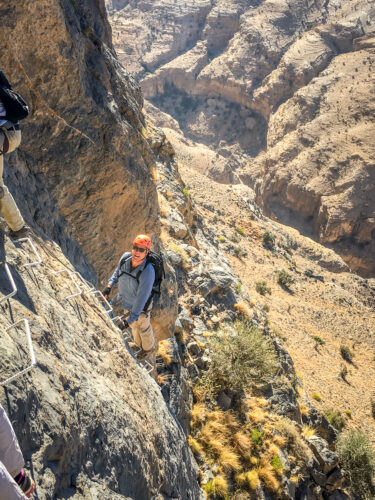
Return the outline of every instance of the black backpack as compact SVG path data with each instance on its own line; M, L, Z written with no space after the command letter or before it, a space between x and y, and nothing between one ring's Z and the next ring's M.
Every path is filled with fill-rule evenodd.
M3 103L4 107L6 111L6 119L14 123L27 117L29 113L29 108L27 104L21 96L17 92L13 91L11 86L4 73L0 69L0 98Z
M160 290L162 281L165 276L164 264L163 255L150 251L146 258L146 264L151 263L154 268L155 274L155 278L150 296L145 305L143 310L146 311L148 307L152 300L156 301L159 299L161 292ZM131 257L131 253L130 256L124 256L120 261L120 270L119 277L124 274L128 275L137 280L138 284L141 276L142 270L138 271L136 276L121 270L122 265Z

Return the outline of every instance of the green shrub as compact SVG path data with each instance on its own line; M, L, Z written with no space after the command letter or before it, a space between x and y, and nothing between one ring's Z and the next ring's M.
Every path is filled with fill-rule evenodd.
M313 399L319 402L322 401L322 398L320 394L316 392L315 391L312 395Z
M271 288L266 285L268 284L264 281L260 281L256 283L256 291L263 296L267 294L271 294Z
M241 227L237 228L237 232L242 236L246 235L245 234L244 230L242 229L244 228L239 228Z
M268 380L278 370L278 364L273 343L269 338L264 336L251 321L236 321L233 326L220 330L210 341L211 355L211 362L201 381L212 395L216 394L222 390L240 391L249 388L254 384Z
M220 236L219 238L219 242L225 242L225 237L224 236Z
M242 291L242 285L241 283L237 283L236 288L238 293L241 293Z
M232 241L233 243L237 243L241 240L240 239L236 233L232 233L229 237L230 241Z
M346 425L346 421L342 414L340 410L331 408L330 408L324 411L324 413L328 420L334 428L341 432L344 428Z
M245 254L244 250L238 245L234 245L233 250L234 255L239 258L243 257Z
M371 445L368 437L362 432L355 429L341 435L338 440L336 449L345 475L349 482L351 491L363 498L370 499L375 493L374 477L375 473L375 452Z
M263 234L263 242L264 246L270 249L273 249L275 244L275 235L269 231L265 231Z
M185 196L185 197L189 197L189 192L187 188L185 187L183 188L183 192Z
M313 347L318 348L316 347L321 346L325 344L325 341L320 337L316 335L312 336L312 340L314 340L315 344L315 346Z
M343 345L341 345L340 348L340 353L343 359L350 363L352 363L354 358L354 355L352 351L347 346Z
M263 442L262 439L263 432L258 429L259 428L253 428L251 434L252 442L257 445L261 446Z
M292 277L289 273L284 270L279 270L277 274L278 279L278 283L282 286L289 287L293 282L294 281Z
M281 459L278 455L276 455L272 457L271 462L271 466L276 470L282 470L284 467L283 463Z
M372 417L375 419L375 399L371 398L370 400L371 408Z

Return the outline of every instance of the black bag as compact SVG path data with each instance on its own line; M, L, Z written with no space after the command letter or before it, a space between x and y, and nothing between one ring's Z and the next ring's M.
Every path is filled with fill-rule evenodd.
M13 91L11 86L4 73L0 69L0 98L3 103L6 113L5 118L11 122L16 123L21 120L27 117L29 113L29 108L27 104L21 96L17 92Z
M151 294L145 305L143 310L146 311L148 307L151 302L151 300L156 301L159 299L161 292L160 290L162 281L165 276L164 264L163 255L150 251L146 258L146 264L151 263L154 268L155 274L155 278L152 289ZM142 270L138 271L136 276L121 270L122 265L131 257L131 253L130 256L124 256L120 261L120 270L119 277L124 274L126 274L137 280L138 284L141 276Z

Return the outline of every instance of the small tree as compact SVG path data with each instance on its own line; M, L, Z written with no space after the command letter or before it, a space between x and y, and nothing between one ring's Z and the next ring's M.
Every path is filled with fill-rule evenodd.
M278 366L274 347L271 340L263 335L251 321L238 321L234 323L234 328L227 328L219 332L210 342L211 354L211 362L208 369L202 377L202 381L212 393L216 394L222 390L238 391L247 389L255 383L259 383L266 380L271 376L276 373Z
M360 431L356 430L352 430L341 435L338 440L337 446L337 450L342 467L350 485L352 492L363 498L370 499L375 493L374 477L375 475L375 452L371 445L368 437Z
M340 348L340 353L343 359L350 363L353 363L354 355L350 348L345 345L341 345Z
M264 246L270 249L273 249L275 245L275 235L269 231L265 231L263 234L263 242Z
M267 294L271 294L271 288L266 285L268 284L264 281L260 281L256 283L256 291L263 296Z
M280 285L288 288L294 281L292 277L287 271L283 270L279 270L277 274L278 278L278 282Z

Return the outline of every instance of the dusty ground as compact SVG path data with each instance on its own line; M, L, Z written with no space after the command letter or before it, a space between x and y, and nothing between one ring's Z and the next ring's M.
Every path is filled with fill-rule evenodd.
M241 278L243 289L247 291L253 301L269 308L268 317L272 329L282 340L292 357L302 382L301 399L305 394L311 399L316 391L322 399L313 403L321 409L337 408L343 412L350 410L352 416L347 418L347 425L360 427L371 435L371 439L375 443L375 421L371 413L371 400L375 383L375 351L374 280L365 280L350 272L331 272L325 267L345 268L342 260L331 251L311 240L302 236L295 230L266 219L256 219L244 199L253 197L250 189L242 185L229 186L217 183L199 171L199 158L205 158L205 146L190 148L181 143L177 133L164 129L176 150L182 177L189 191L205 218L217 232L217 237L226 240L219 243L225 249L229 243L246 251L248 256L238 258L231 253L226 253L233 267ZM282 288L277 282L277 272L280 268L285 270L296 280L289 290ZM263 234L266 230L276 235L276 247L273 251L263 246ZM340 353L340 345L348 346L354 355L353 363L345 362ZM271 289L271 295L262 296L255 290L258 281L265 281ZM324 281L304 275L306 269L311 269L315 275L321 275ZM313 336L320 337L325 344L317 347ZM344 367L349 371L343 380L341 374ZM244 230L243 236L238 233L238 227ZM234 238L239 240L234 243L229 240ZM321 268L319 262L326 266Z

